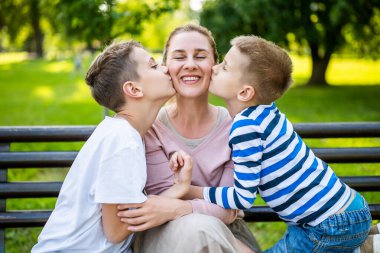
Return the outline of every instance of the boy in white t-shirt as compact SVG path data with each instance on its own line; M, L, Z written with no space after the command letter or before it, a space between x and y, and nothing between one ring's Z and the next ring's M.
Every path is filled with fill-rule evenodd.
M138 42L130 41L109 46L94 60L86 76L86 82L90 87L93 96L98 103L112 110L116 113L114 117L106 117L98 126L78 154L62 186L55 208L40 235L37 244L33 247L32 252L131 252L132 232L128 230L128 224L122 223L117 215L117 204L142 203L148 198L142 193L146 182L146 165L144 145L142 141L142 137L154 121L160 108L175 92L166 68L158 65L155 61L142 47ZM178 175L176 183L172 188L163 193L164 196L179 198L186 192L190 185L192 164L190 157L185 156L184 164L180 172L176 171Z

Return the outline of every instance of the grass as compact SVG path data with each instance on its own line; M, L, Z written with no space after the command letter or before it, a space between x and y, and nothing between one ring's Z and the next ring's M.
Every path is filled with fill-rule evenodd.
M0 54L0 107L2 111L0 125L96 125L102 120L104 111L93 100L83 80L85 72L89 64L91 57L85 58L83 70L76 73L73 69L73 59L56 60L52 61L44 60L29 60L26 54L18 53L16 54ZM334 57L327 73L327 80L334 85L327 87L306 87L299 84L306 81L310 71L310 62L306 57L293 56L295 85L276 103L281 111L285 113L292 122L328 122L351 121L380 121L380 103L378 103L378 94L380 94L380 77L378 73L380 62L361 59L342 58ZM28 252L35 243L41 228L20 229L6 229L6 252ZM68 169L11 169L9 173L9 181L62 181ZM270 247L282 236L286 228L283 222L269 223L260 222L249 224L263 249ZM338 175L380 175L379 164L338 165L332 164L333 168ZM380 140L362 139L306 140L309 145L327 147L337 145L348 146L380 146ZM46 198L36 200L32 199L14 200L7 200L7 209L50 209L54 207L55 198ZM12 146L12 150L78 150L83 143L41 143L16 144ZM380 196L366 192L365 196L369 202L380 202ZM222 105L225 104L218 98L210 96L211 103Z

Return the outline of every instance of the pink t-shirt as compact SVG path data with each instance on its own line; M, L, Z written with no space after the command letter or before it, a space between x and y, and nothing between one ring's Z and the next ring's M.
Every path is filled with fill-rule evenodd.
M169 168L169 155L174 152L179 150L183 150L189 154L193 159L193 172L192 185L199 186L233 186L233 164L231 158L231 151L228 145L228 135L232 121L224 107L218 107L219 111L219 118L218 122L210 134L201 140L197 146L193 148L186 144L183 137L171 127L167 117L166 109L161 110L155 122L144 138L146 149L147 171L147 181L145 190L149 194L158 194L167 189L173 185L173 173ZM233 222L236 217L236 211L224 209L218 206L199 199L190 200L194 212L210 215L217 217L227 224Z

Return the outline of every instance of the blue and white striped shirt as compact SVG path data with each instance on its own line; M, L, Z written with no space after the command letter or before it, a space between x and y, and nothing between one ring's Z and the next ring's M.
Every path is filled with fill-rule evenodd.
M250 107L235 116L229 137L229 144L232 149L232 158L234 162L234 187L204 187L204 199L228 209L246 209L251 207L256 197L257 190L266 202L284 221L315 226L343 207L350 197L351 189L341 181L327 164L315 156L311 149L307 147L302 140L294 130L292 125L278 109L274 102L270 105L262 105Z

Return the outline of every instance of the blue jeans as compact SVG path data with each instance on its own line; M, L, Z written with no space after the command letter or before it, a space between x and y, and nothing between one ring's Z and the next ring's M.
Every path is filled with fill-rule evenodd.
M332 215L328 218L316 226L313 227L306 224L304 225L289 225L284 237L275 245L266 251L266 253L291 252L346 252L352 252L364 242L368 235L369 229L371 225L371 216L368 205L360 194L356 192L356 196L361 198L360 204L361 206L355 210L350 210L350 206L342 213Z

